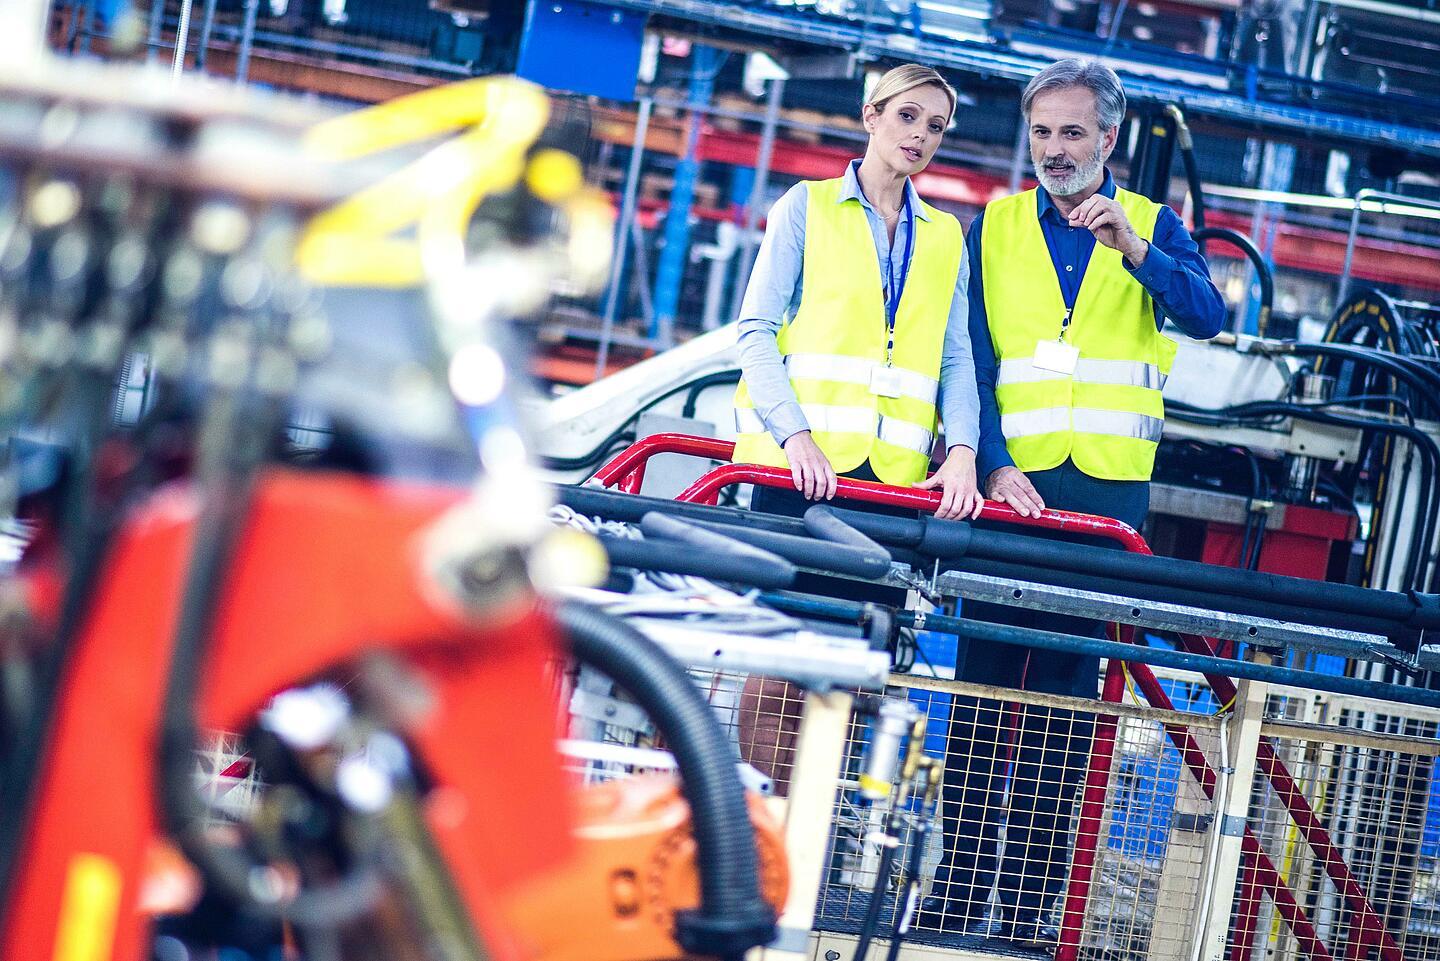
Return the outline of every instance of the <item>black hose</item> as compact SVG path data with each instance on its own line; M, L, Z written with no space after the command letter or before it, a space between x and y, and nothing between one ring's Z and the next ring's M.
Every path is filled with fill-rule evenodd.
M748 543L690 523L655 510L642 517L641 529L648 537L673 540L690 546L714 558L725 558L740 564L752 564L773 570L778 577L793 576L794 571L784 558Z
M1180 149L1188 186L1192 201L1192 215L1193 225L1197 233L1205 229L1205 206L1203 198L1203 189L1196 160L1192 135L1182 111L1177 104L1169 104L1166 108L1167 113L1174 119L1176 125L1177 143ZM1204 252L1203 241L1197 236L1202 256Z
M860 931L856 949L852 961L867 961L871 943L879 928L879 920L898 842L899 817L892 812L876 872L876 876Z
M896 922L885 961L898 961L899 953L905 937L909 932L919 894L920 875L924 854L934 814L933 805L928 800L922 804L916 824L911 833L910 846L904 871L904 882L897 897ZM930 777L937 776L932 770Z
M714 580L770 588L783 588L793 584L797 571L793 565L779 556L763 563L734 553L712 554L697 550L684 542L660 538L635 539L603 535L599 538L612 566L682 575L696 576Z
M720 522L691 519L686 520L690 524L721 533L727 537L771 552L796 564L854 577L878 580L888 574L891 564L890 554L877 546L873 552L844 544L817 542L814 538L800 537L760 529L742 528Z
M878 555L883 555L887 563L890 559L889 554L878 544L857 529L841 520L827 505L815 505L806 510L803 519L806 530L817 538L839 545L846 545Z
M1203 256L1205 240L1220 240L1228 242L1240 249L1253 265L1260 285L1260 308L1257 320L1257 334L1265 337L1274 301L1274 279L1272 269L1252 240L1239 232L1228 228L1200 226L1197 217L1197 227L1192 236L1200 246Z
M633 697L655 723L675 757L685 797L690 806L700 879L701 901L698 909L676 915L677 942L690 954L738 958L745 950L772 942L776 933L776 916L761 894L755 834L728 738L684 668L648 638L623 621L579 603L571 602L559 606L556 620L568 634L574 658L603 672Z
M1080 574L1100 572L1121 582L1200 590L1225 597L1268 601L1292 606L1304 621L1318 611L1356 614L1419 628L1440 628L1440 618L1431 623L1429 611L1411 595L1260 572L1246 571L1166 557L1125 553L1115 550L972 527L968 523L924 517L915 520L836 509L837 514L853 526L885 542L899 543L945 559L967 556L1006 561Z
M1440 447L1424 432L1410 425L1372 421L1328 412L1322 409L1330 404L1311 405L1288 402L1259 401L1218 410L1205 410L1178 403L1168 405L1168 411L1179 416L1245 419L1271 416L1295 417L1368 431L1396 434L1405 438L1421 453L1421 481L1427 506L1420 519L1420 529L1412 540L1403 583L1412 589L1420 589L1426 552L1440 514Z

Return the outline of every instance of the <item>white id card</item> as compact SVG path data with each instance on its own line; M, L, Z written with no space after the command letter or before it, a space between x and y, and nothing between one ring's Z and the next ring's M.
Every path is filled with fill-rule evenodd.
M1077 366L1080 352L1076 347L1062 341L1041 340L1037 343L1032 363L1035 368L1072 376Z
M901 393L901 376L899 371L888 366L878 366L872 367L870 382L870 392L877 396L889 398L899 397Z

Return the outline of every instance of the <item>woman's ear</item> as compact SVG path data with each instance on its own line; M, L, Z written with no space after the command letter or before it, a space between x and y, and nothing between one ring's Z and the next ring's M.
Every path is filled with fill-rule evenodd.
M873 133L881 111L872 104L867 103L862 106L862 122L865 129L868 133Z

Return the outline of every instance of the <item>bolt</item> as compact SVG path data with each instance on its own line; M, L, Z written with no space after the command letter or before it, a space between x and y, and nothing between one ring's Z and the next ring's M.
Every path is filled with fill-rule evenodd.
M824 954L825 961L839 961L841 956L839 952L829 948Z

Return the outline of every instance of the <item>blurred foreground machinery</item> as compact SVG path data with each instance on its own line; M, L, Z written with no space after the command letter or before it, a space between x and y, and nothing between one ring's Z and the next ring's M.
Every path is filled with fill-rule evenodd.
M590 288L605 271L610 224L535 87L502 79L465 82L347 116L90 65L11 76L0 91L0 509L10 549L0 580L0 957L144 959L226 949L254 957L467 959L731 957L772 938L786 864L772 822L748 800L716 722L680 668L651 642L582 604L557 611L536 591L584 557L585 545L549 536L544 488L533 480L509 392L502 322L537 308L555 288ZM680 773L591 791L564 772L554 742L567 655L609 672L664 736ZM248 753L198 772L196 752L220 731ZM616 895L625 876L639 880L628 900ZM223 796L243 776L245 798Z

